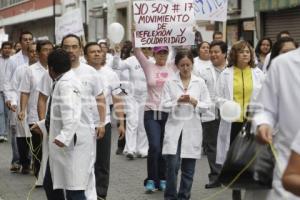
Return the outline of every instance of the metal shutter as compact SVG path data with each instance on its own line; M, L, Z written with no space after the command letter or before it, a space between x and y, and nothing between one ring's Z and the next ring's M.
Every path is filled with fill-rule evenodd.
M297 8L276 11L263 13L263 30L264 36L269 37L275 42L276 38L277 33L283 30L288 30L291 34L292 37L298 42L300 42L300 7L296 7Z

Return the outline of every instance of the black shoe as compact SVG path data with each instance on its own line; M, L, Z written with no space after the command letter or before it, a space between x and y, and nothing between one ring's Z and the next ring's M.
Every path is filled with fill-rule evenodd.
M21 173L24 174L29 174L30 172L30 167L28 166L22 166Z
M123 153L123 149L119 148L117 148L116 153L116 155L122 155Z
M221 187L221 183L217 181L213 182L209 182L211 183L205 185L205 189L209 189Z
M130 153L129 153L125 156L130 160L134 160L134 154Z

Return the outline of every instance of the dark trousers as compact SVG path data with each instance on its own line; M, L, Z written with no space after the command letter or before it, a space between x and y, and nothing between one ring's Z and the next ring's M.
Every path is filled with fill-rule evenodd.
M217 164L216 163L216 151L218 132L220 123L220 119L218 119L211 121L202 123L203 131L203 146L206 151L208 162L210 168L210 172L208 176L209 178L209 183L216 182L221 171L222 167L221 165Z
M167 200L178 200L176 199L185 200L189 200L191 195L191 191L193 182L194 173L195 171L196 159L184 158L180 159L181 149L181 141L181 137L178 143L177 151L176 155L167 155L165 156L166 160L166 175L167 179L166 188L164 195L164 199ZM180 185L178 193L177 192L177 177L180 166L181 166L181 176Z
M49 161L48 161L45 175L43 185L48 200L65 200L64 190L63 189L59 189L53 190L53 184L51 176L51 173L49 165ZM84 195L84 190L66 190L66 200L86 200L85 193Z
M109 185L110 165L111 145L111 124L109 123L105 125L105 134L103 138L97 140L96 151L95 173L97 197L98 196L104 198L107 196L108 187Z
M146 180L153 180L155 183L157 188L159 188L160 179L161 180L165 180L166 178L165 172L166 172L165 160L162 155L162 148L164 136L165 126L167 120L168 114L164 112L154 111L145 111L144 116L144 124L149 144L148 154L147 161L147 168L148 176Z
M42 135L38 134L33 131L31 131L32 137L31 136L33 151L32 153L35 154L32 156L33 164L33 171L36 178L37 178L39 173L42 157L42 144L43 140ZM30 124L29 127L31 128L33 125L34 124Z
M18 148L19 156L19 163L22 167L27 168L31 167L30 166L31 160L29 152L30 148L29 143L30 145L31 141L30 137L17 137L16 139Z
M231 124L231 129L230 142L230 146L234 140L241 130L243 125L243 123L241 122L235 122ZM232 193L232 199L235 200L240 200L241 198L241 191L239 190L233 190Z

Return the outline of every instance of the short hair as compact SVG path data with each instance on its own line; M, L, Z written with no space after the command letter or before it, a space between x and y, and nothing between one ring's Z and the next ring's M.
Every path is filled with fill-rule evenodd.
M80 37L74 34L68 34L64 36L61 43L61 47L62 47L65 40L66 39L72 37L78 40L78 43L80 47L82 47Z
M85 45L84 50L84 55L87 55L89 47L90 47L95 45L100 47L97 42L89 42Z
M214 39L216 35L223 35L223 33L219 31L215 31L213 34L213 39Z
M53 48L53 44L48 40L38 40L37 43L36 51L40 53L43 46L47 45L51 45Z
M19 40L21 43L23 35L30 34L33 38L33 36L32 32L25 30L27 31L23 31L20 33Z
M190 50L184 49L182 50L181 50L176 53L175 60L175 65L178 65L181 59L184 59L182 58L186 57L193 63L194 63L193 56L192 52Z
M6 46L10 46L10 48L13 48L13 43L9 41L5 41L7 42L3 42L1 46L1 49L5 48L3 47Z
M210 49L215 46L219 46L223 54L226 54L226 58L227 57L227 53L228 49L227 43L223 41L213 41L212 43L211 41L210 48Z
M286 30L282 30L284 31L280 31L276 36L276 40L278 41L282 36L282 34L285 34L290 35L290 32Z
M255 66L255 62L253 49L251 45L246 41L240 41L236 43L232 46L232 47L230 51L228 59L229 63L228 67L237 66L238 56L239 52L245 48L248 47L250 51L250 59L249 63L248 63L251 68L254 68Z
M273 59L279 55L281 50L285 43L290 42L291 42L295 45L296 49L298 47L298 43L296 42L295 41L293 38L289 37L284 37L282 38L281 38L277 41L274 43L271 53L269 62L266 68L268 70L270 66Z
M48 66L52 68L55 73L60 74L64 73L70 70L71 68L71 62L70 58L68 54L65 50L61 49L56 49L49 54L48 59Z
M259 55L261 52L260 46L261 46L263 41L267 40L270 44L270 49L269 53L271 51L272 47L272 40L270 38L266 37L265 37L261 39L260 39L257 44L255 50L256 56L259 57Z
M206 43L207 44L210 46L210 43L206 41L204 41L200 42L198 45L197 43L198 51L202 46L202 45Z

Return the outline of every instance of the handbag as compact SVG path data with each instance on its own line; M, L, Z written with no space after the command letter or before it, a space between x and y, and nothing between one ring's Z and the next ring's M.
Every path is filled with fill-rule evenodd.
M219 176L219 181L224 185L234 189L268 189L272 188L273 173L275 161L275 159L270 148L270 145L264 145L260 144L256 141L255 134L251 132L251 121L245 121L243 125L242 129L235 139L230 147L225 161L223 167Z

